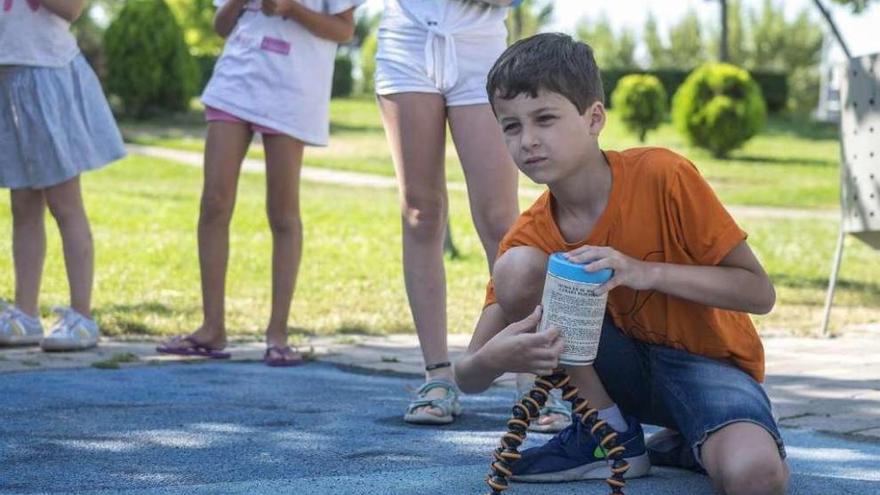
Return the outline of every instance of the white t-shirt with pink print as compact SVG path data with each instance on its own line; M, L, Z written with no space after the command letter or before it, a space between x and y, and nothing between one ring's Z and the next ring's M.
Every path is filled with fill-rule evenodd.
M316 36L296 21L276 16L266 16L260 11L262 0L250 0L227 41L222 54L216 63L212 77L201 96L204 104L224 111L244 120L277 130L311 145L325 146L329 137L329 104L337 43ZM327 14L338 14L361 4L365 0L298 0L300 4L312 10ZM216 7L222 6L227 0L213 0Z
M69 30L70 23L42 6L39 0L0 0L0 65L19 65L49 67L66 67L79 52L76 40Z

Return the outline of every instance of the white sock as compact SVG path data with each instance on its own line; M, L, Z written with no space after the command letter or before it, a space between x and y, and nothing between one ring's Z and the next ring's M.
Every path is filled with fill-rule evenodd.
M607 408L602 409L598 411L598 418L603 420L617 432L625 432L628 428L628 423L623 417L621 412L616 404L615 404Z

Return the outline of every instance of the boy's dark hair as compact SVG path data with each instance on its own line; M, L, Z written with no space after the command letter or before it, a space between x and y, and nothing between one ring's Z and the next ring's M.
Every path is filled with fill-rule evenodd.
M588 44L573 40L570 36L560 33L543 33L518 41L507 48L494 64L487 77L487 91L491 103L495 98L512 99L525 92L535 98L539 90L551 91L562 95L572 102L580 114L584 113L590 105L597 101L604 103L604 91L599 69L595 61L592 48Z

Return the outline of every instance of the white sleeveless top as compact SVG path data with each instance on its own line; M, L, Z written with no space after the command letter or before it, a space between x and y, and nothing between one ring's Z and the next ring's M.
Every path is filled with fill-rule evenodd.
M42 6L38 0L4 0L0 6L0 65L20 65L50 67L66 67L79 52L75 38L69 31L70 23Z

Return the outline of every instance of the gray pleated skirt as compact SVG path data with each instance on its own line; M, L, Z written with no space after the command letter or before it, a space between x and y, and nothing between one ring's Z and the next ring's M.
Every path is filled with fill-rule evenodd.
M62 183L86 171L96 169L123 157L125 153L122 138L96 75L80 53L67 67L57 68L18 66L0 66L0 187L14 189L26 188L41 189Z

